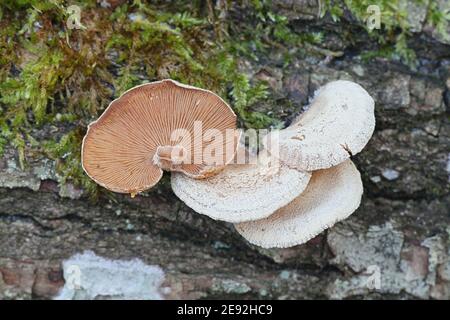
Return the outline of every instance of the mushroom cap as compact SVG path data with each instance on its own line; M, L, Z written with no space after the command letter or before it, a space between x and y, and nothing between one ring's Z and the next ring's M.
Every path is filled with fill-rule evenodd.
M228 105L217 95L209 91L181 84L175 81L167 79L138 86L127 91L111 103L99 118L89 126L82 145L82 165L88 176L102 186L116 192L135 194L150 188L159 181L163 173L156 154L158 147L180 147L179 150L189 150L186 162L164 169L180 171L192 177L203 178L213 174L233 159L237 144L233 139L228 139L204 141L203 135L209 129L214 130L226 137L226 130L236 130L236 115ZM195 158L198 154L202 154L207 147L211 148L213 142L222 147L222 153L216 148L218 162L208 164L204 158ZM160 149L167 153L167 148Z
M278 247L283 248L298 245L306 242L333 225L351 215L359 206L363 191L363 186L359 172L350 159L336 166L328 169L319 170L312 173L312 177L305 191L291 202L267 218L255 221L240 223L235 225L237 231L251 243L266 248Z
M256 161L243 164L230 164L219 174L204 180L195 180L181 174L173 172L171 176L171 183L174 193L191 208L197 212L208 216L216 220L221 220L229 222L241 222L265 218L297 197L306 187L311 176L310 173L288 168L287 166L281 165L277 159L269 156L267 152L261 151Z
M294 121L292 125L283 130L275 131L268 135L263 143L267 149L267 139L271 138L278 143L279 149L271 153L278 153L279 158L290 167L310 171L332 167L342 162L361 151L372 136L375 127L374 100L360 85L350 81L339 80L329 83L318 90L309 108Z

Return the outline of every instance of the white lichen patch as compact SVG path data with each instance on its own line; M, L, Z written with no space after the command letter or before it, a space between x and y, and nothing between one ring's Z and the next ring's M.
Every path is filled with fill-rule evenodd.
M8 159L4 162L6 163L6 168L1 170L0 175L0 187L5 188L28 188L34 191L39 190L40 184L40 178L35 175L29 170L22 170L18 164L15 159Z
M163 299L161 286L164 280L164 272L160 267L152 265L147 265L139 259L127 260L112 260L97 256L93 251L85 251L84 253L75 255L63 262L63 268L65 284L55 300L83 300L106 299L113 299L158 300Z
M3 169L0 163L0 188L7 188L11 189L18 188L27 188L37 192L40 189L42 180L51 180L57 182L59 186L59 195L64 198L79 199L83 194L83 189L65 181L61 175L57 173L55 161L47 159L34 159L32 164L25 167L26 168L21 168L17 160L9 153L5 154L4 167Z

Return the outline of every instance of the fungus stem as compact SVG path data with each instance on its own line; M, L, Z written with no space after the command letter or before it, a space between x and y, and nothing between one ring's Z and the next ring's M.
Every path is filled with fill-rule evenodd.
M166 170L174 170L178 166L185 162L187 153L185 148L181 146L177 145L175 146L158 146L153 159L154 164L158 165L161 169Z

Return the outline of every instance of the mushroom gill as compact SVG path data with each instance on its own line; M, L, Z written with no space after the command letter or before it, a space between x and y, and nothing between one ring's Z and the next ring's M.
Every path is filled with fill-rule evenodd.
M82 162L84 170L94 181L112 191L124 193L137 193L153 187L162 177L162 170L179 171L193 178L203 178L219 171L233 158L237 145L236 138L236 116L230 107L217 95L209 91L181 84L172 80L164 80L134 87L112 102L96 122L91 123L82 144ZM212 148L214 157L208 158L208 152ZM235 138L222 139L230 136Z

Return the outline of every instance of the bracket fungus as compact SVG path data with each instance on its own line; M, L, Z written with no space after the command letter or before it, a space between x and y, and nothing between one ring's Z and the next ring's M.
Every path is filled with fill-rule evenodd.
M278 139L279 150L277 150L281 161L293 168L308 171L328 168L339 164L362 150L372 136L375 127L374 100L360 85L350 81L338 80L329 83L319 89L308 109L295 120L291 126L278 132L276 137L268 135L271 139Z
M221 98L209 91L183 85L171 80L164 80L132 88L111 104L98 120L90 125L83 141L82 152L83 168L91 178L101 185L113 191L133 194L148 189L158 182L164 170L171 171L171 185L175 194L195 211L215 219L234 223L237 231L251 243L265 248L294 246L306 242L327 228L346 218L358 208L363 192L361 177L358 170L349 158L362 150L372 136L375 126L374 101L362 87L350 81L334 81L319 89L309 108L286 129L269 133L262 140L265 148L256 155L239 145L240 131L236 129L236 115ZM209 129L215 134L203 134ZM199 121L202 127L195 127Z
M215 134L220 137L236 135L236 115L228 105L217 95L209 91L181 84L172 80L162 80L132 88L113 101L98 119L90 124L82 144L82 162L85 172L95 181L102 186L116 192L136 194L154 186L161 178L164 170L181 172L193 178L204 178L219 171L233 159L237 145L236 139L214 139ZM202 158L211 151L214 156L210 159ZM204 138L204 132L210 132L209 137Z
M357 209L360 203L363 191L363 187L359 171L349 159L331 168L314 171L311 179L304 192L286 206L276 211L271 215L264 219L236 224L235 226L238 232L251 243L265 248L280 247L288 247L304 243L338 222L346 218Z
M257 157L257 161L249 161L245 164L229 164L223 171L212 177L202 180L196 180L177 173L171 173L171 183L174 193L190 207L197 212L208 216L214 219L230 222L241 222L265 218L297 197L306 187L310 178L310 173L288 168L287 166L281 165L277 159L271 156L266 151L261 151Z

